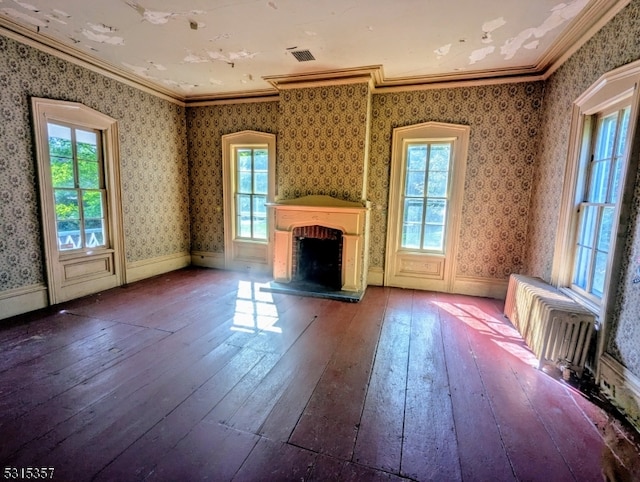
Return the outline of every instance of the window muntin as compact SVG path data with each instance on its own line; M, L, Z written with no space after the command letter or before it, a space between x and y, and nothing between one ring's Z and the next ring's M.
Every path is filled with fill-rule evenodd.
M620 181L625 160L624 155L628 132L631 107L626 106L613 112L597 116L592 152L588 166L587 180L584 198L578 207L579 213L571 288L599 303L604 295L611 245L612 232L615 222L615 216L620 198Z
M407 143L405 153L406 170L402 201L403 211L400 249L417 250L432 252L443 252L445 243L445 225L449 200L449 183L453 146L453 142L429 141Z
M47 122L49 156L56 220L56 230L58 249L62 251L80 250L99 247L106 247L107 240L106 225L106 193L103 170L103 163L100 131L93 130L57 123Z
M236 184L235 188L236 206L236 237L245 240L267 241L267 210L266 205L268 193L268 149L264 147L243 146L235 148L236 170Z

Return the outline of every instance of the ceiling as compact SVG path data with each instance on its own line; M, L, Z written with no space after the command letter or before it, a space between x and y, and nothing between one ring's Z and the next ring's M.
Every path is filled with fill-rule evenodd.
M275 92L279 80L321 72L331 75L363 67L375 71L378 86L405 85L523 75L540 75L559 62L568 49L574 47L585 33L627 0L386 0L0 0L0 32L20 33L72 56L180 100L252 96Z

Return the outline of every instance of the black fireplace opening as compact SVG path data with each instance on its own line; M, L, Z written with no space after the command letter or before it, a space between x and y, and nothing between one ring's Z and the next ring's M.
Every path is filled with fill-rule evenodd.
M297 239L298 248L297 251L297 269L293 281L303 281L320 284L332 290L340 290L342 285L341 274L341 239L328 239L301 237Z

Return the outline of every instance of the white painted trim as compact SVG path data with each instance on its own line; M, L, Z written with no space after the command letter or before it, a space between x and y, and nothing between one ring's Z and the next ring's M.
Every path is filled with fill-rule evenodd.
M257 269L261 272L265 266L267 272L271 271L273 259L274 232L273 223L273 210L269 205L276 198L276 134L246 130L222 136L223 182L224 241L225 259L225 265L227 269ZM234 153L236 147L258 147L266 147L268 151L268 182L267 205L267 241L263 243L235 239L235 233L236 211L235 207L236 161ZM264 257L260 259L244 260L241 254L243 246L248 247L252 245L261 244L265 245Z
M49 306L47 289L46 285L42 283L24 287L0 292L0 320L42 308Z
M190 265L191 261L191 255L187 252L183 252L144 260L135 262L127 263L126 276L128 284L129 283L148 278L168 272L183 268Z
M121 190L118 124L116 119L80 103L33 97L31 101L38 172L38 187L40 194L41 215L45 257L50 303L54 304L120 285L126 283L125 270L124 237ZM48 122L59 122L100 131L99 139L103 154L102 160L106 192L107 210L105 221L107 225L108 248L95 248L92 253L86 250L79 255L89 261L93 257L102 257L111 252L112 259L97 279L83 284L69 283L64 268L74 253L63 253L58 250L56 219L49 156Z
M464 189L470 132L469 126L436 122L426 122L393 129L391 171L389 186L389 199L384 280L385 286L392 286L450 292L453 288L453 278L456 271L456 261L459 242L457 234L460 230ZM401 199L403 195L406 169L406 147L409 143L432 142L447 141L452 143L451 168L447 190L449 202L445 223L446 231L442 253L415 252L401 251L402 204ZM408 263L415 262L423 267L423 271L403 272L402 267L404 261ZM431 268L438 265L436 277Z
M452 293L456 293L473 296L485 297L505 300L508 284L508 279L495 279L487 278L465 277L454 277Z
M600 358L600 368L599 385L602 391L612 402L618 409L622 411L631 423L640 431L640 378L633 373L616 360L609 353L604 353Z
M573 267L575 235L578 219L577 208L582 200L582 193L586 164L589 160L591 136L585 138L585 127L591 126L589 116L605 112L623 100L632 105L628 129L628 139L631 141L624 156L626 163L620 178L621 196L616 208L615 223L612 230L617 236L609 253L604 295L600 301L596 315L600 326L600 334L595 360L601 361L609 335L608 319L614 308L615 300L615 289L622 259L633 192L633 183L638 161L637 151L640 147L636 138L638 113L640 109L640 59L604 74L573 102L572 115L559 217L552 264L551 283L560 288L570 286ZM573 298L587 308L593 310L593 306L582 301L579 296ZM598 377L599 366L595 369Z
M197 251L191 251L191 265L196 266L210 268L220 269L225 270L225 257L224 253L211 252Z
M368 271L367 282L368 285L377 286L384 286L384 269L379 267L370 267Z

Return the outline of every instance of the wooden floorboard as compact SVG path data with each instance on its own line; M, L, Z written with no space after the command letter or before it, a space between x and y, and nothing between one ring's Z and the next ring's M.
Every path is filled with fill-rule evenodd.
M192 268L181 270L0 322L0 467L54 467L54 480L132 481L136 480L347 481L404 480L466 481L487 480L602 481L601 470L634 477L634 464L640 467L636 441L623 424L553 372L536 370L534 356L502 314L502 301L394 288L369 287L360 304L261 291L268 278L217 270Z

